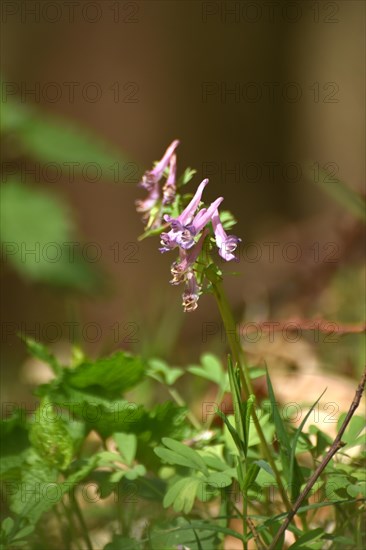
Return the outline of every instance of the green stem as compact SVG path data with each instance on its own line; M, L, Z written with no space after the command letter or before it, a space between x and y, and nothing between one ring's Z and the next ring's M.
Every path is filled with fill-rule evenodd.
M221 282L215 280L211 280L213 290L224 325L226 333L234 360L240 367L244 399L248 400L250 394L254 394L247 366L245 360L244 353L239 340L235 322ZM281 477L274 460L269 446L266 440L258 418L255 411L254 405L251 410L251 413L260 442L263 451L274 473L283 502L288 512L292 511L292 507L282 483Z
M219 407L225 394L228 390L227 391L226 385L223 385L218 392L215 399L215 403L217 403ZM208 419L207 426L206 430L210 430L212 423L214 419L214 415L213 414L209 420Z
M81 546L79 541L78 540L78 535L77 530L75 526L74 519L71 512L69 508L63 500L61 500L61 504L65 512L66 518L67 516L70 531L70 535L69 537L70 543L73 539L75 545L77 546L78 550L81 550Z
M171 396L180 407L184 407L186 406L185 402L177 390L173 388L168 388L169 393ZM187 417L190 421L196 430L197 429L198 431L202 430L202 428L199 422L194 415L190 410L188 410L187 415Z
M82 513L78 503L75 496L71 500L71 506L79 521L80 525L82 529L83 536L88 550L93 550L92 544L90 538L89 539L88 529L86 524Z

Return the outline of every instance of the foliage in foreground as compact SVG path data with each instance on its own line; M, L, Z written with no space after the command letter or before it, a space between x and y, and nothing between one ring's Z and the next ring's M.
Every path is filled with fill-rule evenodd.
M2 424L2 491L8 513L1 525L1 548L57 548L74 546L78 540L88 547L97 547L94 539L99 531L107 533L111 540L102 546L107 550L119 549L206 548L220 548L228 534L242 541L253 539L258 547L267 547L285 516L275 472L263 454L251 417L251 409L255 408L289 501L294 502L312 471L332 441L314 422L305 434L301 425L296 428L278 404L268 377L269 399L259 404L252 395L246 402L240 399L240 376L230 362L228 372L216 357L206 354L201 359L201 364L182 369L172 369L160 360L145 361L136 356L120 351L108 357L90 361L77 351L70 366L64 367L40 344L27 340L29 351L37 358L47 363L54 373L53 381L37 388L38 406L31 415L23 408L14 408ZM298 521L289 527L297 539L290 548L361 548L365 541L361 528L366 488L364 451L348 456L350 451L362 443L363 417L354 416L343 438L345 445L329 464L314 488L312 495L301 507ZM232 414L222 412L215 403L206 403L200 420L189 415L186 407L167 401L151 409L128 399L125 395L147 378L154 384L163 384L173 396L179 395L174 384L183 376L203 379L217 387L217 403L226 389L231 391L234 404ZM233 528L233 519L242 520L244 509L248 518L240 531ZM250 370L252 378L265 375L262 369L254 368ZM328 514L318 514L325 507Z

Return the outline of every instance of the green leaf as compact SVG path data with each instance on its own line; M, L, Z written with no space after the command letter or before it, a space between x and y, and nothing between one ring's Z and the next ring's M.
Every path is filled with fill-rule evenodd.
M62 470L67 469L72 460L73 452L73 442L67 430L63 421L55 411L51 402L47 396L41 402L36 412L34 420L30 430L29 439L39 455L50 467Z
M103 550L142 550L142 544L135 540L121 535L113 534L113 540L104 546Z
M198 545L194 530L190 521L182 517L179 517L170 523L166 522L162 525L155 526L149 534L149 548L152 550L168 550L177 549L180 545L191 550L211 550L218 547L218 540L214 532L201 526L199 532L199 543Z
M70 179L81 177L90 165L90 173L87 177L91 180L103 181L108 180L119 181L117 169L120 164L127 166L126 158L102 140L91 133L72 123L55 116L45 115L33 109L28 108L13 101L2 102L1 131L13 133L24 153L28 156L34 157L45 163L51 162L59 164L63 174ZM132 171L135 169L135 165L130 162Z
M88 290L95 289L96 281L96 275L77 250L69 247L73 240L73 227L70 221L70 214L63 201L48 192L12 181L2 185L2 199L0 204L1 222L1 235L5 261L9 261L20 274L32 280L82 290Z
M222 472L216 472L212 473L208 476L205 478L205 482L222 487L225 487L231 485L232 481L232 476L230 475L229 474L229 470L227 470L228 473Z
M347 488L347 492L351 497L356 498L361 496L362 498L366 499L366 482L359 482L359 483L352 485L348 485Z
M280 444L281 454L285 462L284 466L289 467L289 462L291 450L290 442L285 426L278 409L276 400L275 396L269 375L267 370L267 384L271 405L276 432Z
M21 482L17 491L10 496L10 509L21 518L26 518L30 524L36 524L43 513L50 509L61 497L62 491L58 482L58 474L56 469L50 466L50 462L44 462L35 452L31 455L29 455L27 463L23 466Z
M241 407L242 411L243 422L244 438L245 456L247 456L248 449L250 437L251 414L252 409L255 403L255 396L251 394L248 398L247 402L243 402Z
M254 380L255 379L266 375L266 369L263 367L249 367L249 375L250 379Z
M242 400L241 393L241 386L240 373L238 368L234 368L231 357L229 354L228 359L228 370L230 387L232 395L236 431L241 442L242 442L242 446L237 448L240 450L242 448L245 456L248 443L244 441L245 433L243 414Z
M9 535L12 530L14 526L14 520L10 517L8 517L4 519L1 524L1 530L5 535Z
M224 471L228 469L228 464L227 464L217 456L209 453L211 452L210 451L206 451L210 454L203 453L200 453L206 465L211 469L217 470L220 471Z
M225 230L229 230L234 226L236 225L237 221L234 217L232 213L230 211L222 210L224 211L220 211L220 219L223 226Z
M225 425L229 432L234 442L236 447L239 454L241 453L245 454L245 449L244 444L236 430L232 425L229 420L227 416L219 410L215 411L223 421L224 421Z
M130 434L119 432L121 433L114 433L113 437L121 454L126 461L127 465L132 465L135 458L137 446L137 438L135 434Z
M178 543L182 542L184 534L184 531L191 530L196 530L199 534L201 543L206 533L213 532L231 536L239 540L244 541L243 535L232 529L218 525L213 524L212 522L198 521L191 521L184 525L171 531L172 534L178 534L179 538L177 539ZM211 550L217 546L213 546L211 541L211 545L204 547L208 550ZM161 550L165 549L165 546L160 546L158 547L154 546L154 550ZM190 543L189 548L197 548L191 544ZM166 550L173 550L169 545Z
M180 378L183 374L183 369L170 367L166 362L159 359L153 359L148 360L148 369L146 373L148 377L149 376L162 383L169 385L173 385L179 377Z
M146 470L145 466L141 464L137 464L132 468L130 470L126 471L125 476L128 480L134 480L140 477L142 477L146 475Z
M179 177L178 183L178 187L184 185L186 185L193 177L197 172L195 169L192 169L188 167L180 178Z
M190 373L204 378L209 380L221 386L225 385L226 374L223 369L220 361L212 354L207 354L201 355L201 361L202 367L198 366L192 366L187 369Z
M323 542L319 547L314 545L314 542L320 539L323 539L324 533L323 528L316 528L318 529L311 530L306 533L302 536L292 545L290 546L290 550L303 549L309 550L309 544L311 541L311 548L321 548Z
M173 509L177 512L183 512L187 514L192 510L196 496L198 488L203 481L199 479L190 477L180 479L172 485L164 497L163 504L165 508L173 505Z
M333 542L337 544L337 548L347 548L354 549L356 548L356 544L355 539L349 537L341 536L337 536L333 538L332 537Z
M364 433L366 427L364 418L360 416L353 416L342 437L342 441L347 444L347 448L362 444L365 444L366 440L365 431ZM337 430L339 430L345 418L347 413L343 413L339 418L337 424ZM360 433L364 432L362 436L360 438Z
M348 210L354 217L362 221L366 222L366 205L364 199L343 181L331 175L324 169L319 169L319 185L323 191L340 204L344 208Z
M45 461L41 460L37 453L33 450L33 454L29 455L28 460L22 470L22 478L17 490L10 498L10 508L20 519L26 519L28 524L35 525L44 513L49 510L62 499L65 494L74 495L73 489L75 485L81 481L97 466L98 460L98 455L79 461L77 465L77 471L69 476L65 481L60 481L58 474L56 469L49 466Z
M57 375L61 374L62 368L60 364L54 355L50 353L47 347L37 342L30 337L24 336L23 339L27 346L29 353L41 361L45 363L50 366L53 372Z
M173 452L175 457L179 457L180 462L175 463L179 464L202 471L206 475L208 475L208 470L204 461L200 455L193 449L173 439L166 437L162 439L163 444L172 452ZM169 456L166 453L165 456ZM158 450L156 448L155 452Z
M256 463L252 463L249 467L245 477L243 481L243 485L242 489L245 494L251 486L255 481L260 470L260 466Z
M256 464L265 471L269 474L275 479L275 475L271 467L266 461L262 460L256 460L255 463Z
M67 372L66 377L69 384L76 388L101 387L111 396L116 396L132 388L142 380L145 369L145 365L141 359L126 352L118 351L109 357L98 359L93 362L86 362L79 365L74 369Z
M259 417L259 422L267 441L272 440L275 430L275 428L273 424L269 422L270 418L270 414L266 414L262 411L262 413L260 419ZM248 448L255 446L260 444L260 440L256 430L250 430L249 437Z
M326 391L325 389L323 392L311 407L298 427L292 439L291 444L290 463L289 486L291 489L291 494L292 500L296 500L299 495L301 485L304 481L304 479L295 457L297 444L299 437L306 422L312 411L320 400Z
M6 411L6 404L4 403L3 414L11 412L10 416L0 420L0 434L1 438L0 451L0 479L4 481L8 480L12 481L20 479L22 467L30 450L30 445L28 435L28 429L26 415L26 410L17 408L10 411ZM14 402L10 405L16 405Z
M29 525L19 530L16 535L12 540L12 542L16 542L22 539L23 539L33 532L35 528L33 525Z

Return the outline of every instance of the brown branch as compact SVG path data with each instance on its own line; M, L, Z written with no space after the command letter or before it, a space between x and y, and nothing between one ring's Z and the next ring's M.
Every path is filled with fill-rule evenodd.
M355 396L343 423L335 439L328 452L313 474L308 481L303 491L299 496L290 512L281 526L271 544L268 550L273 550L290 523L296 514L317 480L332 458L344 444L341 439L354 413L359 405L366 382L366 368L356 391Z
M246 520L253 537L257 545L257 549L260 550L266 550L267 547L265 546L260 537L252 520L248 517L247 516Z

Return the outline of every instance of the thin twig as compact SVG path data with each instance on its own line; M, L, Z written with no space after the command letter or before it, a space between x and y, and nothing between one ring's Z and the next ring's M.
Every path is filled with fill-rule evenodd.
M294 505L292 510L287 516L270 545L269 550L274 550L278 542L306 498L317 480L332 458L344 444L341 439L352 417L359 405L366 382L366 368L356 391L355 396L349 410L339 431L334 441L325 457L308 481L303 491L299 496Z
M247 522L250 530L257 545L258 550L264 550L267 548L266 546L261 539L252 520L248 517L247 518Z

